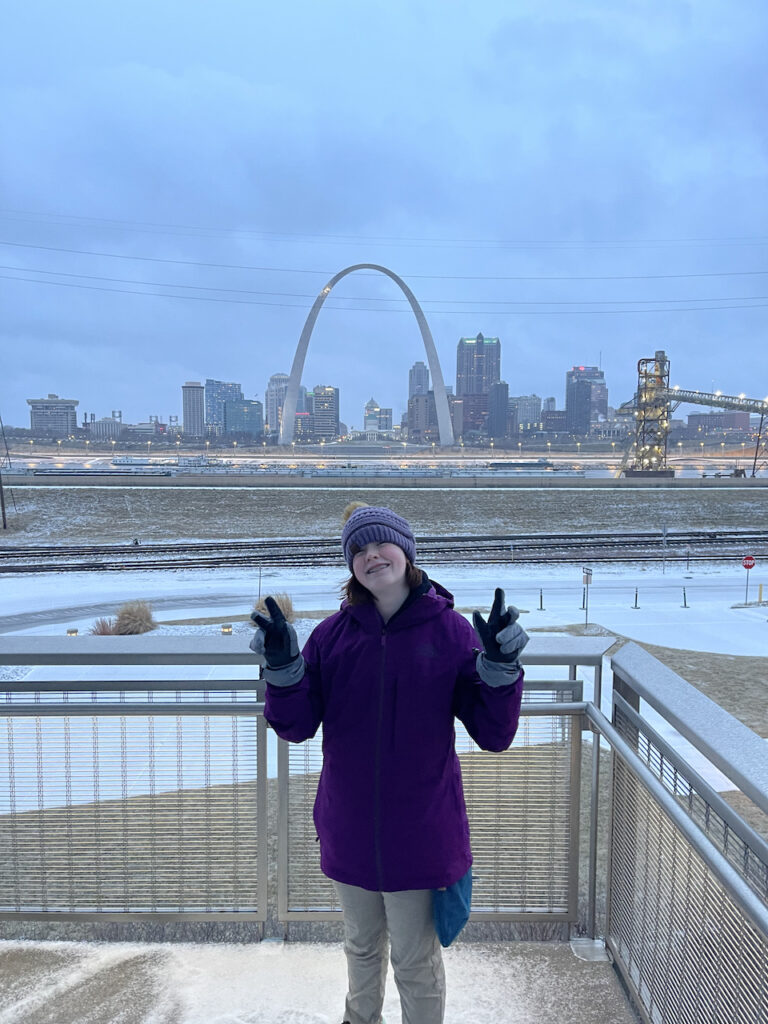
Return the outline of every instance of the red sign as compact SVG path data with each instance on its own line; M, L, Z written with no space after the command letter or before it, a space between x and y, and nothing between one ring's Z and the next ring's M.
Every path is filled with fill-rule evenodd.
M755 560L753 556L747 555L742 560L742 566L747 570L751 570L755 565Z

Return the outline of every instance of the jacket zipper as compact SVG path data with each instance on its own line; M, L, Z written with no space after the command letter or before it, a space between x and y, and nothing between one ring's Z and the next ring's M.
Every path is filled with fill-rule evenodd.
M381 845L381 764L385 674L386 632L384 628L381 634L381 657L379 683L379 699L374 768L375 772L374 787L374 838L377 881L379 891L383 891L383 869Z

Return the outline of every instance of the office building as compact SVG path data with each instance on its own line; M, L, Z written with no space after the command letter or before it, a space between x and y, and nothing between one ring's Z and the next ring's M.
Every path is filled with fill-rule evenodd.
M411 368L409 372L409 386L408 395L409 399L418 394L425 395L429 392L429 369L423 361L417 361Z
M474 338L460 338L457 348L456 397L463 400L464 435L478 434L486 432L489 407L488 402L491 387L500 381L501 346L499 338L485 338L481 332Z
M189 438L202 438L205 434L205 390L201 382L186 382L182 387L182 408L183 430L184 435Z
M439 441L439 433L435 399L433 391L429 391L426 395L417 394L409 399L407 414L407 433L408 441L419 444L431 443Z
M265 431L271 434L279 433L282 415L282 409L289 381L289 375L282 373L275 373L269 379L265 394L265 410L266 420Z
M531 432L540 429L542 418L542 400L537 394L514 396L509 398L510 411L516 421L516 431L521 432Z
M60 399L57 394L49 394L47 398L35 399L27 399L27 403L30 407L30 429L33 434L42 437L63 438L74 434L77 429L77 417L76 408L79 404L79 400Z
M608 394L603 371L595 366L575 366L566 373L566 400L565 404L567 431L574 435L585 435L589 433L591 423L601 415L607 416Z
M456 394L458 398L467 395L488 394L492 384L500 381L501 346L499 338L485 338L481 332L474 338L460 338L457 349Z
M487 432L489 437L493 439L505 439L509 433L509 405L508 384L502 380L491 385L488 398L488 409Z
M205 421L207 434L211 436L218 436L224 433L224 405L226 401L239 402L243 400L241 384L210 379L205 380Z
M392 432L392 408L381 408L373 397L365 405L364 416L364 432L368 433L373 432Z
M339 435L339 389L332 386L324 386L316 385L312 390L313 425L314 439L326 441L335 440Z
M242 399L238 401L228 400L224 402L223 415L223 432L228 435L236 434L253 438L258 438L262 436L264 431L263 414L263 404L257 400Z

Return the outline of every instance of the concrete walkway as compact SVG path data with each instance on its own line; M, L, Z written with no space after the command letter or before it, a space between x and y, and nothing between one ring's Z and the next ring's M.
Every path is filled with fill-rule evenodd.
M345 990L345 958L339 944L305 944L268 941L252 945L159 945L0 941L0 1024L340 1024ZM448 986L447 1024L567 1024L637 1024L612 968L604 959L590 963L591 943L578 957L567 943L466 943L445 951ZM387 1024L401 1024L397 993L390 973L384 1010Z

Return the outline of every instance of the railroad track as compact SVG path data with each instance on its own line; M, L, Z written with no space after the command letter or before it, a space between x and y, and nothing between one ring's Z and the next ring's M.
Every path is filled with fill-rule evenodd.
M699 560L732 560L749 553L758 558L768 556L768 530L758 531L654 531L630 533L556 534L516 534L492 536L418 536L419 563L545 562ZM125 545L51 545L0 549L0 573L157 570L230 567L343 566L338 538L282 538L245 541L222 541Z

